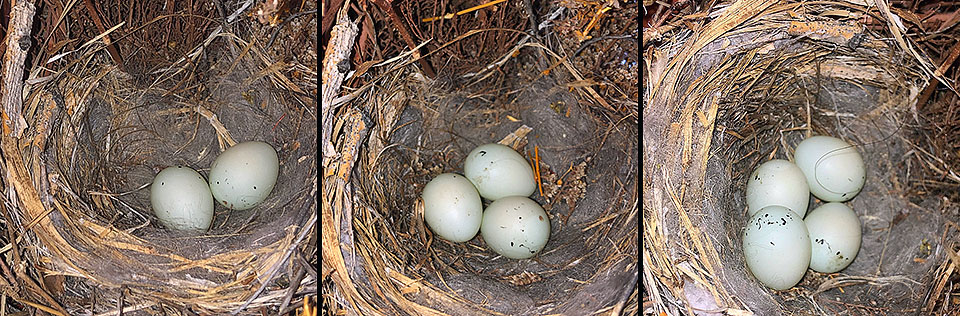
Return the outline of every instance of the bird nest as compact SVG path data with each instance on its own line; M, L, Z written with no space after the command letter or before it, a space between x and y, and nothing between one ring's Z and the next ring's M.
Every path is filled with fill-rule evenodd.
M705 13L712 20L699 31L679 30L660 40L657 58L648 60L643 129L644 145L644 290L650 298L648 308L671 315L685 314L712 315L836 314L855 309L858 313L896 315L945 311L944 288L957 264L958 230L938 198L920 198L908 194L906 183L919 175L909 156L929 154L913 140L923 133L916 118L916 97L935 77L934 68L906 36L883 0L870 7L848 2L820 4L747 0L733 2ZM867 164L866 186L849 204L861 219L863 233L861 250L850 266L835 275L808 271L798 286L783 292L765 288L747 271L741 248L741 231L747 221L745 197L746 177L761 163L773 158L792 159L792 150L804 138L818 134L839 137L855 145Z
M321 113L330 129L324 129L323 161L322 212L323 263L322 280L330 314L351 313L366 315L588 315L596 313L638 313L638 132L635 103L607 103L611 110L591 105L570 92L591 88L564 84L580 74L567 63L546 76L534 67L541 55L557 57L550 62L566 63L530 36L507 29L475 29L441 42L443 47L473 47L485 40L516 36L518 42L490 47L485 59L517 57L504 64L465 65L463 72L443 71L433 80L414 68L418 59L392 58L370 70L375 75L361 76L361 86L338 98L340 64L348 55L358 28L342 16L334 27L324 64L324 101ZM552 228L546 247L532 259L516 260L500 256L489 249L480 236L463 243L452 243L436 236L425 224L419 199L422 189L434 176L447 172L463 173L463 160L475 146L498 142L512 146L531 162L541 186L531 197L546 209ZM504 14L505 24L522 23L525 19L519 14ZM514 6L505 6L500 10L520 10ZM458 58L434 63L441 66ZM465 76L471 69L482 73ZM519 51L527 45L536 49Z
M146 309L165 313L248 314L289 304L290 298L304 295L296 290L317 280L301 273L310 269L309 258L301 255L301 248L316 244L316 99L307 95L311 86L296 84L278 70L261 44L244 40L239 36L220 29L173 63L131 67L147 71L131 74L114 66L105 46L92 41L56 63L57 73L31 83L25 95L23 115L26 128L19 139L5 136L2 143L6 193L3 203L10 236L16 262L36 266L43 288L27 281L13 299L54 314L71 315ZM246 211L233 211L217 206L211 229L202 235L173 232L159 224L150 207L150 184L155 174L167 166L186 165L205 175L214 159L226 148L243 141L265 141L279 152L280 172L275 189L262 204ZM18 280L29 280L22 266L14 266Z

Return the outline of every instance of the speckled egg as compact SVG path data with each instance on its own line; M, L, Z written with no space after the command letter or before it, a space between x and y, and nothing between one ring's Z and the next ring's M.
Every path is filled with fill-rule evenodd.
M851 199L859 193L864 186L866 174L863 158L854 146L838 138L826 136L814 136L804 140L796 147L794 155L796 163L806 176L810 192L816 197L828 202L843 202Z
M531 166L522 156L510 147L499 144L486 144L477 147L469 153L465 160L464 167L464 174L476 187L481 196L491 201L510 196L530 196L536 188L536 184Z
M219 155L211 166L209 182L210 190L217 202L228 208L236 210L244 210L252 208L265 200L276 184L279 171L279 161L277 153L272 146L263 142L251 141L237 144L229 148Z
M515 259L523 259L532 257L544 248L549 238L551 226L549 218L540 205L526 197L512 196L499 199L493 202L485 209L481 226L481 234L488 247L504 257Z
M748 180L746 190L746 199L748 207L748 215L752 216L765 206L778 205L786 207L796 213L802 218L806 213L810 197L809 189L806 178L801 170L794 163L779 159L775 159L763 163L753 172Z
M826 203L810 212L804 221L808 230L812 247L812 253L810 268L816 271L824 273L832 273L842 270L852 262L858 253L861 243L861 227L859 218L853 210L841 203Z
M207 230L212 222L214 205L210 190L206 182L201 175L191 168L182 166L166 168L156 175L150 189L150 199L153 210L160 222L167 228L176 230L196 232L202 232Z
M776 290L783 290L791 288L801 280L810 263L811 253L810 240L805 224L798 214L784 207L775 205L766 207L758 211L749 221L744 229L742 247L747 266L753 274L763 285Z

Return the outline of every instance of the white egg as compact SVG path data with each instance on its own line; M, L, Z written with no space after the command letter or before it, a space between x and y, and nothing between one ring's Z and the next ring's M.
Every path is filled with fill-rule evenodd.
M523 196L512 196L499 199L491 203L484 211L481 233L485 242L491 249L507 258L518 259L530 258L543 249L550 235L550 221L548 216L537 202Z
M214 203L208 186L200 174L188 167L177 166L166 168L156 175L151 187L151 203L154 213L162 224L169 229L198 232L206 231L209 227L213 218Z
M748 208L748 214L751 216L764 207L772 205L784 206L793 211L803 218L807 210L809 199L809 188L803 172L793 163L785 160L775 159L763 163L753 172L748 180L746 191L746 197Z
M743 233L743 250L746 263L748 268L759 281L766 286L778 290L783 290L791 288L801 280L810 263L811 253L810 241L806 227L798 214L784 207L775 205L766 207L760 210L750 219Z
M480 229L482 218L482 204L476 189L471 182L461 175L450 173L445 173L437 176L424 187L422 194L424 206L424 219L434 233L447 240L458 242L468 241L474 237Z
M810 237L812 248L812 254L810 268L816 271L824 273L831 273L839 271L848 266L856 256L859 250L861 242L861 228L859 219L852 209L841 203L827 203L813 210L804 220Z
M510 147L499 144L486 144L478 147L469 153L465 160L464 169L464 174L476 187L482 197L491 200L495 200L509 196L530 196L536 188L533 171L529 163L519 154Z
M222 205L233 210L244 210L249 209L264 201L276 184L279 170L279 162L277 152L267 143L255 141L250 141L237 144L227 149L217 157L211 166L209 184L213 197Z
M859 152L851 145L840 139L827 136L815 136L806 139L797 146L794 154L796 163L806 176L810 191L815 196L825 201L832 202L841 202L849 200L859 193L865 182L865 169L863 159Z

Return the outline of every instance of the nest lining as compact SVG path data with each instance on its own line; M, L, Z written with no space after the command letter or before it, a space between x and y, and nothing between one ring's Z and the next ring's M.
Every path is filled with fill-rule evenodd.
M912 167L906 155L917 150L911 139L918 131L912 110L919 90L928 80L912 58L892 41L884 41L869 31L860 46L851 48L809 38L798 41L772 26L770 31L732 31L707 44L679 74L676 95L661 94L671 82L666 79L650 97L657 101L644 110L645 160L658 169L645 169L645 200L652 206L645 210L645 242L654 251L651 263L655 269L666 258L681 258L672 278L656 272L664 286L652 292L678 296L688 304L664 309L704 315L728 308L749 310L759 315L787 313L830 314L849 309L881 310L896 314L916 312L935 279L937 266L944 260L944 253L930 250L943 241L945 219L937 199L909 200L905 191ZM778 292L764 288L748 273L741 252L741 230L747 220L744 193L747 175L761 163L772 158L789 159L796 144L811 134L831 135L855 144L867 162L868 178L862 193L848 203L860 217L863 230L862 249L852 264L838 275L826 275L809 271L796 289ZM754 22L761 25L775 19L768 16ZM676 49L674 58L690 45ZM660 266L659 271L669 274L671 269Z

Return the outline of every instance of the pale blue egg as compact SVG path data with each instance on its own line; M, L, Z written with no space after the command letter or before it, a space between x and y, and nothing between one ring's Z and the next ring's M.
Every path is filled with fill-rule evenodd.
M499 144L486 144L477 147L467 155L464 165L464 174L476 187L481 197L491 200L495 200L510 196L529 196L536 190L536 184L531 166L524 158L510 147Z
M489 248L507 258L518 259L530 258L540 252L545 246L549 238L551 229L549 217L538 203L526 197L518 196L512 196L499 199L491 203L484 211L481 227L481 235Z
M852 262L858 253L861 243L861 227L859 219L854 211L842 203L827 203L811 211L804 221L809 234L812 247L812 254L810 268L816 271L824 273L833 273L842 270Z
M219 155L211 166L209 184L212 193L217 202L228 208L236 210L244 210L252 208L266 199L276 184L279 172L279 161L277 153L272 146L263 142L252 141L237 144L229 148Z
M164 169L156 176L151 186L151 203L154 213L162 224L169 229L198 232L207 231L213 219L214 202L209 187L200 174L188 167L177 166Z
M810 191L815 196L825 201L832 202L843 202L851 199L861 191L865 181L865 167L862 157L855 147L840 139L827 136L814 136L804 140L796 147L794 155L796 163L806 176Z
M747 183L746 192L746 199L748 207L748 215L751 216L766 206L775 205L783 206L793 211L803 218L806 213L809 201L809 189L806 178L801 170L793 163L785 160L775 159L761 164L750 176Z
M771 289L782 290L791 288L801 280L810 263L811 255L810 239L805 224L798 214L784 207L773 205L761 209L748 221L743 233L742 247L747 267L760 282Z
M444 239L456 242L464 242L473 238L480 228L482 217L482 203L478 194L472 183L463 176L452 173L445 173L437 176L426 185L422 193L422 198L424 205L424 219L433 232Z

